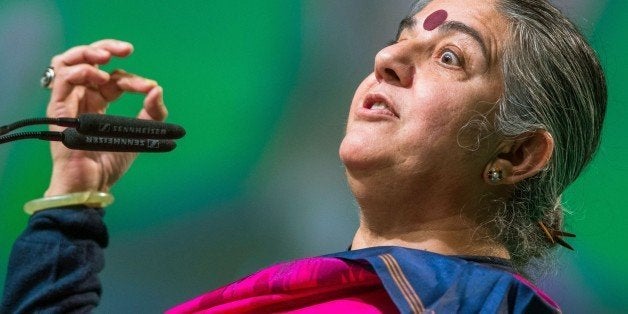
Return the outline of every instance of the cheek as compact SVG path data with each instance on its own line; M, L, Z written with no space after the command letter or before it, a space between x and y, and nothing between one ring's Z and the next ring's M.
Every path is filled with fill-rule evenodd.
M461 95L450 91L427 87L432 92L420 95L415 95L412 110L406 115L404 123L403 134L400 134L400 138L407 138L405 142L410 152L431 150L433 154L441 155L464 147L476 145L477 136L467 140L464 131L466 127L480 113L459 97Z
M451 98L450 91L445 90L441 90L436 87L425 86L426 93L418 93L410 100L413 104L409 108L405 123L409 124L409 129L413 129L413 132L423 133L427 135L434 134L440 134L446 131L459 114L457 106L454 105L456 100Z
M481 101L481 97L472 97L476 95L468 95L464 93L454 93L449 91L443 96L433 96L428 105L415 118L422 122L421 129L417 131L427 134L426 141L431 143L435 146L439 146L442 150L449 149L460 149L467 153L483 151L490 142L492 126L492 109L495 105L486 101Z

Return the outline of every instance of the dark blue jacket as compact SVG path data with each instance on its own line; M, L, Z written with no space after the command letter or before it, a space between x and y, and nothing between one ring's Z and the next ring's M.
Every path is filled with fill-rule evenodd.
M39 212L30 218L27 228L15 242L10 257L0 313L89 313L98 305L102 289L97 275L104 267L103 249L108 245L108 234L102 218L103 210L77 207L73 209L52 209Z

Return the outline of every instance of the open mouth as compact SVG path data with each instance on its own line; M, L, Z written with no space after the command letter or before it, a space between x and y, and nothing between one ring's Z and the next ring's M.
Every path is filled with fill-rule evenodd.
M395 117L399 117L396 111L391 102L381 96L374 95L372 96L368 96L363 104L363 108L368 110L372 113L376 114L380 114Z

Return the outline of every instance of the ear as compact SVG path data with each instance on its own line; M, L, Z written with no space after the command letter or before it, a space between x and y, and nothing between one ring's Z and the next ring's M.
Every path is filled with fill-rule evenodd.
M492 185L505 184L512 185L538 174L548 163L552 155L554 147L554 140L550 133L545 130L538 130L538 131L526 133L514 139L503 142L496 157L488 164L484 172L484 178L485 182ZM491 180L489 174L492 171L501 171L501 180Z

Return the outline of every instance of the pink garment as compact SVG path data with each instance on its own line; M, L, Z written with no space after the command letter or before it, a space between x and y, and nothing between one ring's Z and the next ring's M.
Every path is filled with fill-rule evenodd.
M522 276L518 274L513 274L515 278L533 290L539 296L546 302L553 307L557 309L560 309L559 305L550 297L544 291L537 287L532 283Z
M386 292L379 278L368 265L329 257L316 257L278 264L262 270L241 280L207 293L173 308L166 312L170 314L179 313L367 313L398 313L398 310Z

